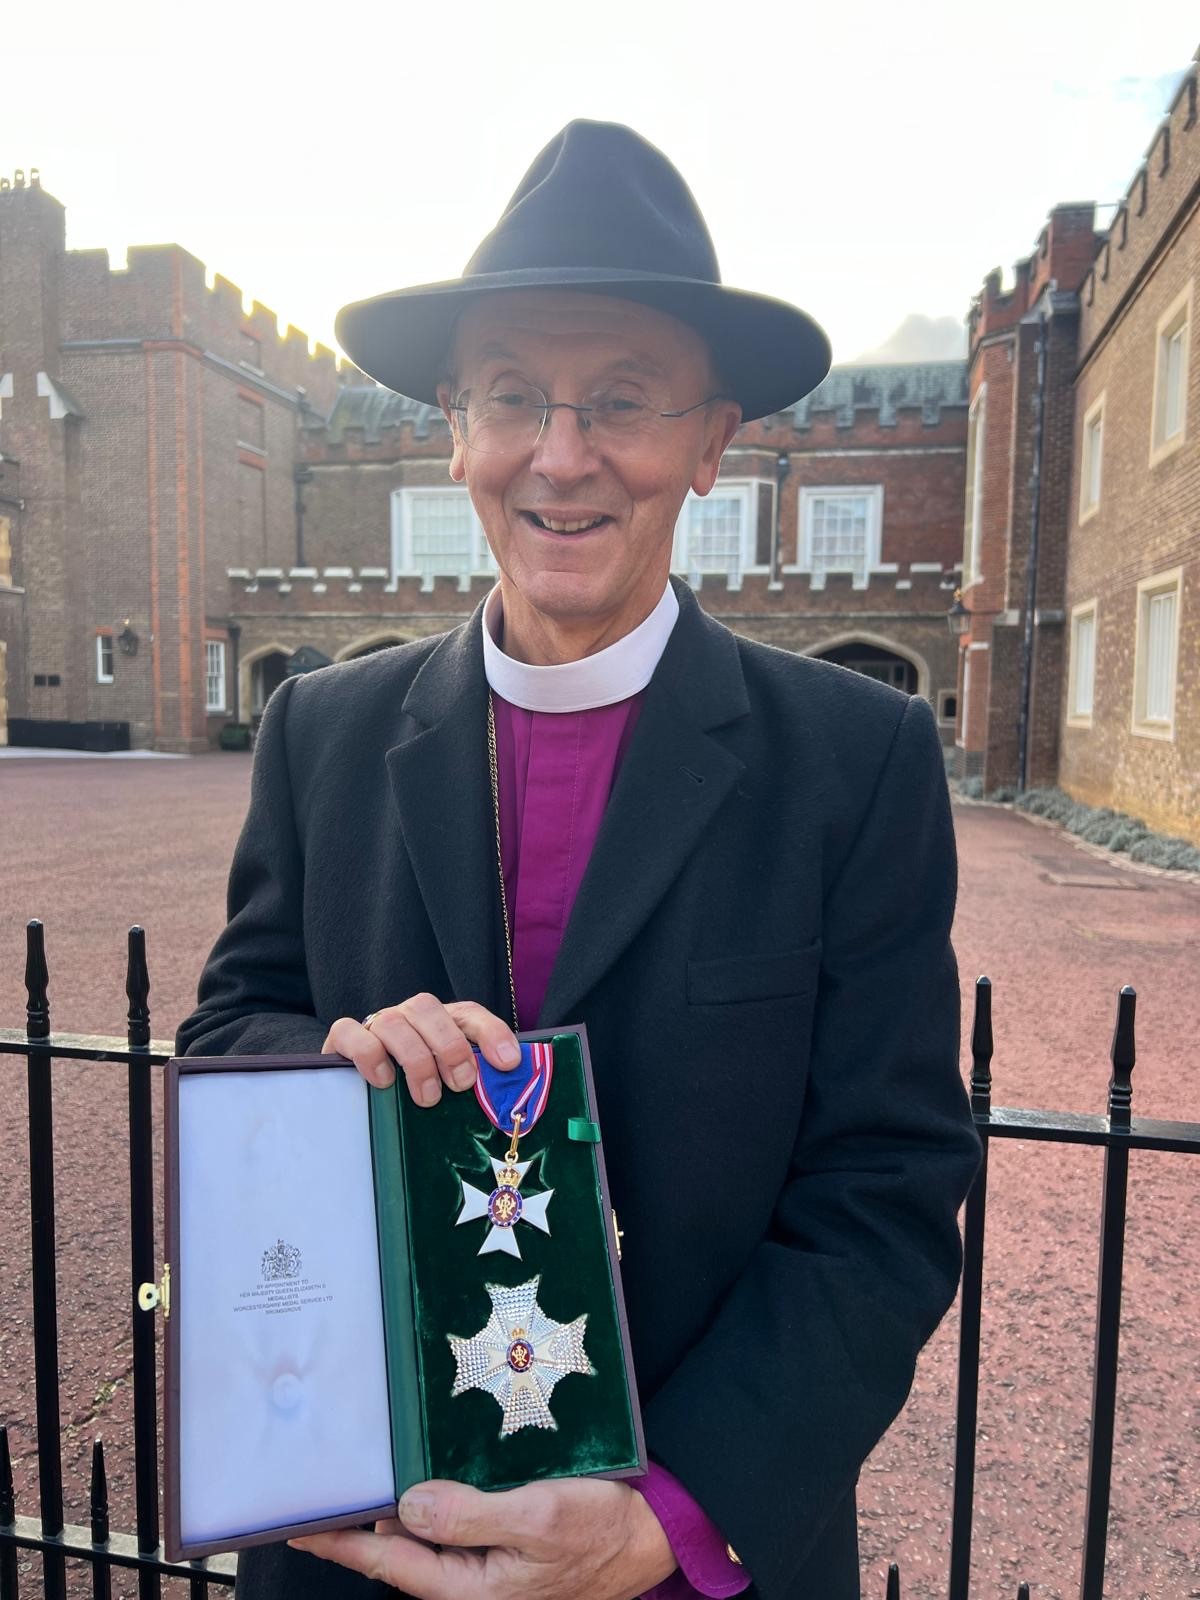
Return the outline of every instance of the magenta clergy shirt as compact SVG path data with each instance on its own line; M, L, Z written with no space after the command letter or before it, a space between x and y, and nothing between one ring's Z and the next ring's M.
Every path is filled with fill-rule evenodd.
M529 711L495 695L501 852L511 932L514 986L521 1029L535 1028L556 955L622 759L636 724L643 696L639 693L614 703L576 712ZM728 1597L747 1589L750 1579L727 1555L725 1540L676 1478L655 1462L637 1486L662 1524L680 1568L644 1600L689 1600L693 1596Z

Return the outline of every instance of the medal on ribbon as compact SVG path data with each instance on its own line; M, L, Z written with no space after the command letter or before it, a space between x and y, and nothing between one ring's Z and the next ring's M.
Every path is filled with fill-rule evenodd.
M457 1367L452 1396L477 1388L491 1394L502 1409L501 1439L529 1425L554 1430L558 1429L549 1404L555 1385L569 1374L595 1375L584 1348L587 1313L564 1325L547 1316L536 1302L540 1276L516 1287L485 1285L493 1306L487 1324L472 1339L447 1335Z
M477 1054L476 1097L492 1125L509 1135L510 1145L503 1160L490 1158L495 1186L487 1193L462 1178L462 1203L456 1226L486 1218L490 1224L477 1255L498 1251L522 1258L515 1230L518 1222L525 1222L549 1234L547 1211L553 1189L530 1195L521 1193L521 1185L537 1156L523 1162L518 1159L518 1140L539 1121L548 1100L553 1070L553 1051L549 1040L522 1044L522 1063L510 1072L501 1072Z

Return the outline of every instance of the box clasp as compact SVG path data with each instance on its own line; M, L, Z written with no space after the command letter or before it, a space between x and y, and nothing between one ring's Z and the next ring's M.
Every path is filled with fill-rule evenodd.
M149 1312L161 1308L165 1320L170 1317L170 1263L163 1263L161 1282L144 1282L139 1286L137 1298L139 1307L142 1311Z

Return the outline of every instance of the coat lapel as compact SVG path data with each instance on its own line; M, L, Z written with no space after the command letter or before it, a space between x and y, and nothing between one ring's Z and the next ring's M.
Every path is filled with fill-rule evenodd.
M500 917L494 819L490 789L486 727L487 701L480 632L482 607L469 622L446 637L431 654L413 680L403 704L407 735L385 757L404 840L448 976L454 999L479 1001L507 1018L509 1007L497 935Z
M574 906L551 977L538 1024L551 1027L565 1020L628 946L668 890L745 767L710 731L750 714L737 643L731 632L704 615L690 590L677 583L681 611L664 655L648 688L635 734L623 763Z

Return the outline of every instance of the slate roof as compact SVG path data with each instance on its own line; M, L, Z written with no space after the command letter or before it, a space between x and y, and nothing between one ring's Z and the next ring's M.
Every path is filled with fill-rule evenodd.
M856 410L878 408L880 425L894 425L898 408L920 406L923 423L936 424L943 406L968 406L968 370L966 360L942 360L938 361L835 366L815 390L790 408L796 428L808 428L813 412L835 412L838 426L853 427Z
M923 422L936 424L943 407L968 405L968 377L966 361L941 361L835 366L815 391L789 408L796 429L809 428L813 413L835 411L838 426L853 427L857 410L878 409L880 425L894 425L898 408L920 407ZM416 438L428 438L431 432L447 428L439 410L376 386L347 386L340 391L325 431L331 443L341 442L349 428L362 428L364 443L378 442L385 430L411 422Z

